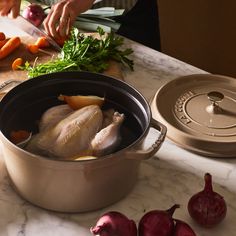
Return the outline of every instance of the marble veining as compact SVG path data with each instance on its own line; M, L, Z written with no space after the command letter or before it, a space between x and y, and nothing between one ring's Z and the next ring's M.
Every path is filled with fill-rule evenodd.
M122 200L106 208L92 212L76 214L69 214L57 213L39 208L23 200L12 188L7 175L1 175L0 183L0 210L1 214L0 223L0 235L18 236L65 235L78 235L85 236L90 235L89 228L95 224L99 216L104 213L111 210L118 210L136 221L137 224L144 213L150 210L157 209L166 209L176 203L180 204L180 209L177 209L174 215L176 218L181 219L189 223L199 235L206 236L210 235L221 236L228 231L227 235L234 235L236 227L233 223L236 217L236 211L235 194L218 184L214 184L214 190L223 195L228 205L228 209L227 218L219 225L212 229L204 229L195 224L190 218L186 209L187 203L191 195L201 190L204 184L203 179L193 174L179 170L176 166L154 157L141 163L140 167L138 180L132 191ZM2 159L1 161L1 170L5 171Z

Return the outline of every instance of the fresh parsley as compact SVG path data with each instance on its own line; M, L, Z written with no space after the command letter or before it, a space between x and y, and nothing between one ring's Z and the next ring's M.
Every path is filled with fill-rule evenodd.
M125 49L123 50L119 47L123 45L123 38L118 36L114 35L114 33L106 34L105 33L102 28L98 27L97 30L99 37L88 36L80 32L77 28L73 28L71 32L70 37L65 43L61 51L57 57L45 63L41 63L37 64L37 60L32 67L27 61L22 69L28 71L29 79L40 75L47 74L55 72L68 71L87 71L100 73L104 71L109 65L109 60L114 60L123 64L127 66L133 71L133 61L127 57L133 52L131 48Z

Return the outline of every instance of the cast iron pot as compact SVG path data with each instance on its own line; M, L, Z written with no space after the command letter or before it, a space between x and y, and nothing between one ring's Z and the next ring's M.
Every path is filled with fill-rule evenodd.
M151 111L148 103L145 99L136 89L124 82L101 74L97 74L86 72L65 72L61 73L56 73L38 77L21 83L9 91L3 98L0 103L0 139L2 143L3 154L8 172L13 185L18 193L25 199L34 204L43 208L63 212L80 212L89 211L104 207L117 201L127 195L134 185L137 179L138 168L142 160L147 159L154 155L160 147L166 135L166 127L152 118ZM37 122L45 110L61 103L57 98L59 94L74 95L94 95L102 97L105 96L106 101L105 106L107 108L112 107L125 114L126 118L121 130L122 142L118 149L113 153L98 159L93 160L73 161L67 161L51 159L47 157L36 155L26 151L13 144L9 139L9 135L12 130L19 130L23 129L37 132ZM150 126L159 131L156 139L150 147L144 148L142 146L143 142L149 131Z

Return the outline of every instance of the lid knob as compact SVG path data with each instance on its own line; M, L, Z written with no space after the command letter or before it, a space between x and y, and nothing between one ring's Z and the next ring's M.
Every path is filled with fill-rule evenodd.
M222 111L222 110L219 106L219 102L221 102L223 100L224 96L221 92L216 91L212 91L207 94L207 96L208 98L211 103L212 104L206 107L206 111L209 113L215 114L223 112Z

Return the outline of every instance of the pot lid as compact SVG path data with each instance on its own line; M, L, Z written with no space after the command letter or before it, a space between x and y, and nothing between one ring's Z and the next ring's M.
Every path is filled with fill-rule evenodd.
M154 119L160 120L163 124L167 126L167 137L182 147L198 153L204 155L216 157L236 157L236 79L225 76L209 74L197 74L180 77L166 84L159 89L155 95L151 103L151 107Z

